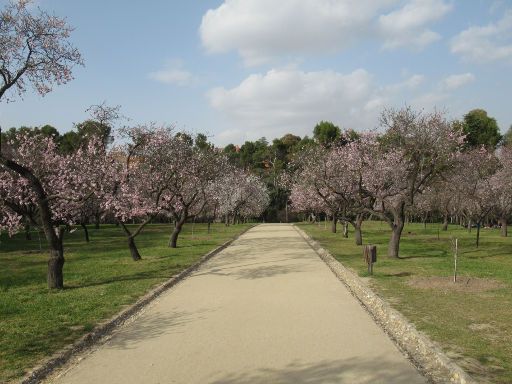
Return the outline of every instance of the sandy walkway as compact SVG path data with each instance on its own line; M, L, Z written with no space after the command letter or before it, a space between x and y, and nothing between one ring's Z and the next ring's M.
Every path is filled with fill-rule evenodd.
M52 382L61 383L146 383L347 383L383 383L404 384L427 383L416 371L302 238L291 225L259 225L248 232L186 280L163 295L148 307L143 314L130 324L124 326L108 342Z

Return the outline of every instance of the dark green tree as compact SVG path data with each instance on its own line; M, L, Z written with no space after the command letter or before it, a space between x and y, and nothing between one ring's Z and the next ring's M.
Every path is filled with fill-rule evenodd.
M2 141L10 141L14 140L19 133L23 133L32 136L41 134L44 136L52 138L59 145L61 138L60 134L57 129L50 125L45 125L42 127L32 127L22 126L18 128L12 127L6 131L2 131L1 138Z
M200 149L201 150L212 150L214 147L214 145L208 141L206 134L198 133L194 140L196 148Z
M502 138L496 119L489 117L486 111L482 109L473 109L464 116L463 125L463 131L466 135L465 141L468 148L474 147L478 147L483 145L491 148L495 148Z
M239 148L233 144L228 144L223 150L223 152L228 158L231 163L235 165L240 165L240 148Z
M68 131L61 136L60 143L59 142L61 152L67 154L71 153L75 151L79 148L82 141L80 135L75 131Z
M326 147L330 146L341 137L341 131L339 127L335 125L331 122L325 121L320 121L315 127L313 132L316 142Z

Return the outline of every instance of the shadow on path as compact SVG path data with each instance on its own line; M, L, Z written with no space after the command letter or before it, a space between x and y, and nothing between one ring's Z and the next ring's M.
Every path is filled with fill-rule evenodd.
M175 333L182 333L181 328L188 325L193 322L204 320L207 314L214 311L213 309L205 310L193 312L177 311L166 313L159 312L140 318L128 328L123 329L107 342L107 348L123 350L136 348L138 342L147 340L152 338L156 338L164 334Z
M215 384L266 384L270 383L289 384L325 384L329 383L358 384L368 383L369 384L411 384L411 376L409 371L405 372L389 361L384 357L381 359L368 359L360 357L341 360L334 360L324 361L314 364L303 364L295 362L290 364L282 369L261 369L250 372L238 374L229 374L213 382Z

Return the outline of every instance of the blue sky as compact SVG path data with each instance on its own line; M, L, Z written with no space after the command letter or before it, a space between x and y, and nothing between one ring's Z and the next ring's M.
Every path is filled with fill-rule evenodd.
M445 109L451 118L459 118L472 108L485 108L498 122L503 132L512 124L510 101L512 58L512 1L454 0L193 0L185 1L160 0L134 1L108 0L99 1L38 0L37 6L66 18L75 29L71 39L83 55L85 66L74 70L75 80L54 90L43 98L31 91L13 102L0 104L0 123L3 127L51 124L63 132L87 118L86 107L106 101L109 105L121 105L123 114L130 118L132 124L150 122L175 124L179 129L208 133L216 144L239 143L265 136L269 139L291 132L300 135L310 134L316 122L329 119L344 128L369 129L376 127L380 111L385 107L399 107L407 104L419 109Z

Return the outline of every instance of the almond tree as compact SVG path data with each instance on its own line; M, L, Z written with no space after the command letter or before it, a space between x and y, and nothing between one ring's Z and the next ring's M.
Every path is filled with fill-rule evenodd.
M331 185L337 174L343 171L332 168L332 162L328 165L328 158L329 150L323 147L313 147L306 150L295 159L293 166L295 173L293 176L293 194L292 205L296 211L306 196L313 201L303 206L307 211L314 206L318 209L331 217L332 221L331 232L336 233L336 227L337 221L343 211L346 207L346 202L343 197L335 193ZM314 194L321 202L315 201ZM298 199L293 203L293 199Z
M295 208L310 209L312 203L333 217L332 231L336 232L335 222L339 219L352 224L355 230L355 240L357 245L362 245L362 234L361 229L365 207L371 207L373 199L366 194L362 182L362 174L372 159L367 156L366 151L371 151L371 145L376 145L373 136L364 135L352 141L325 151L317 148L312 150L300 159L300 170L295 176L295 182L291 199ZM322 201L320 206L317 199Z
M342 201L341 219L350 223L354 228L356 245L362 245L362 225L367 209L374 207L375 197L368 193L364 183L365 179L365 172L371 167L374 160L373 154L377 149L378 145L373 134L361 134L354 139L344 145L333 148L328 155L326 162L327 166L326 181L326 186L336 197Z
M494 175L497 170L499 165L498 160L495 155L484 147L468 150L460 155L457 166L454 171L453 175L450 179L456 189L459 196L460 205L460 209L469 222L468 227L472 223L476 224L477 229L476 242L476 246L479 247L480 229L484 219L491 213L496 206L499 197L502 193L499 183L495 183Z
M367 162L368 166L363 175L363 184L368 195L375 200L375 205L367 211L378 216L389 224L392 233L388 249L388 256L398 258L400 241L405 222L406 208L413 206L416 196L421 193L452 167L458 152L463 142L464 136L460 130L456 130L452 124L446 120L443 114L438 112L428 113L412 111L409 107L399 110L385 110L381 116L381 125L386 130L384 135L378 138L371 154L374 160Z
M50 248L47 278L49 288L63 288L63 267L65 262L63 244L65 225L72 225L80 220L82 207L92 198L96 196L106 176L105 163L105 154L103 146L94 138L73 154L64 155L59 152L56 143L50 138L39 135L31 136L21 133L12 141L2 144L0 155L0 229L7 229L11 234L18 230L24 217L35 225L42 227Z
M492 177L491 184L496 191L495 212L501 226L501 236L506 237L508 236L508 218L512 213L512 147L504 147L499 150L498 156L499 164L499 169Z
M69 39L72 28L66 23L65 19L49 14L41 10L34 14L29 10L32 0L17 0L9 3L0 13L0 100L7 96L8 91L12 91L11 99L16 95L21 96L30 84L39 94L43 95L51 91L54 84L63 84L72 79L71 69L75 64L83 65L79 51L70 44Z
M212 184L210 190L211 200L215 201L218 208L219 214L225 217L226 223L229 223L231 217L234 223L238 217L248 218L260 216L269 204L269 198L268 191L264 183L256 176L233 166L226 165L225 173Z
M72 30L65 20L40 10L35 15L29 11L30 0L17 0L9 3L0 13L0 101L23 95L29 85L42 95L51 91L53 85L63 84L72 79L71 69L75 65L84 65L78 50L72 46L68 39ZM53 192L58 191L58 196L63 197L61 181L66 179L65 169L58 167L71 166L69 158L59 157L55 152L55 147L46 142L49 152L41 153L39 148L33 148L44 156L38 159L39 165L30 161L35 159L25 158L23 150L28 145L24 141L20 151L11 149L9 153L3 151L4 144L0 142L0 171L2 175L2 203L3 221L12 231L21 216L26 214L24 201L37 206L38 215L51 248L51 254L48 266L48 287L53 288L63 288L62 272L64 261L61 230L55 231L55 225L63 218L55 211L57 198L53 199ZM62 173L56 181L59 185L52 185L47 182L54 178L46 174L46 163L51 157L53 161L53 171ZM73 191L74 198L81 200L85 196L76 196L77 191ZM46 147L40 140L34 140L42 148ZM26 195L20 196L22 190Z
M165 209L169 215L175 219L175 226L169 240L168 246L172 248L176 248L178 238L186 221L202 213L207 205L208 200L207 191L210 185L222 174L225 165L228 162L212 148L208 146L203 148L194 147L189 135L181 133L175 136L177 151L172 161L173 173L167 184L167 192L170 197L167 201Z
M135 239L149 222L159 213L163 213L163 209L173 197L167 193L168 184L174 176L175 170L173 165L179 152L172 128L140 125L135 127L125 128L121 131L125 143L115 147L110 151L108 160L109 178L103 187L102 202L102 209L115 217L126 236L132 259L136 261L142 259L135 243ZM139 220L134 230L128 226L129 222Z

